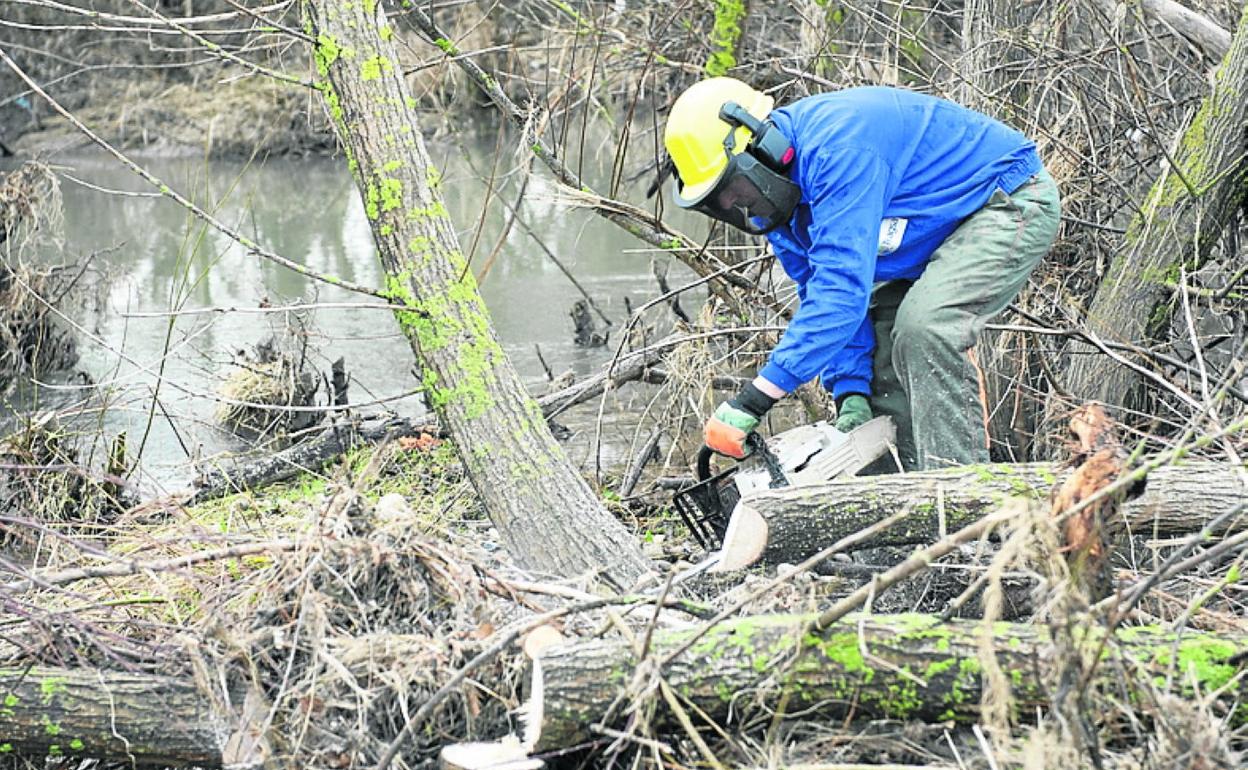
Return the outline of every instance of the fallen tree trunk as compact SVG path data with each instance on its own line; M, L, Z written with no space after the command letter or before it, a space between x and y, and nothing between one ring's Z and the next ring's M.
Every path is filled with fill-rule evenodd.
M724 537L718 571L743 568L758 561L795 563L898 511L909 508L911 515L857 547L863 548L931 542L1000 508L1006 497L1046 498L1050 490L1071 472L1041 463L980 465L904 474L843 479L816 485L763 491L746 496L734 511ZM1228 464L1194 462L1159 468L1150 473L1143 490L1123 503L1121 521L1108 523L1148 535L1173 535L1198 531L1212 519L1248 499L1239 470ZM1237 520L1227 526L1243 527Z
M905 614L846 618L819 635L807 631L814 616L770 616L741 618L718 625L662 669L671 691L713 720L738 724L782 710L808 720L854 717L974 721L978 715L981 691L980 639L985 630L981 621L943 621L931 615ZM617 640L566 645L546 651L533 665L526 743L537 751L569 746L591 736L592 725L603 722L614 703L629 704L624 690L634 675L636 659L628 642ZM1123 703L1137 702L1133 673L1147 683L1170 674L1190 689L1189 675L1195 678L1200 693L1209 694L1233 679L1244 639L1190 632L1181 636L1154 628L1123 629L1116 640L1127 664L1118 668L1104 659L1116 645L1106 646L1097 683L1109 683ZM1023 714L1049 703L1044 681L1051 659L1047 632L1041 627L998 622L990 627L997 662L1006 677L1017 712ZM683 647L694 631L656 633L650 649L657 660ZM1248 696L1248 685L1242 678L1221 694L1227 704ZM1092 631L1087 638L1093 649L1099 643Z
M0 752L39 757L78 756L138 765L220 767L225 761L231 729L225 722L213 718L213 711L198 689L190 683L166 677L40 667L0 669Z

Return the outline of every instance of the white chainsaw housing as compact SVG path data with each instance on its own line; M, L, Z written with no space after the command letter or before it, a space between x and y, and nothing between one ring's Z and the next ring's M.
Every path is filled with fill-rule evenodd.
M778 460L791 486L802 486L854 475L878 458L889 452L889 447L895 443L896 429L891 417L877 417L848 433L841 433L830 423L823 421L800 426L768 438L765 442ZM763 460L752 456L738 468L732 479L741 496L771 487L771 476Z

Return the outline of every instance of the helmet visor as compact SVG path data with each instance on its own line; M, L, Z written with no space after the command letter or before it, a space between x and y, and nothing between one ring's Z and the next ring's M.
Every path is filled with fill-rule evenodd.
M763 234L788 222L800 197L800 190L792 181L770 169L747 153L732 156L719 179L704 194L692 199L684 198L681 180L677 179L676 202L680 207L695 210L751 234Z

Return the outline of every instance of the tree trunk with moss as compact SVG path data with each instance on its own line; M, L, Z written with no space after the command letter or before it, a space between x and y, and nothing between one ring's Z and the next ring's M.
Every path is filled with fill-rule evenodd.
M179 766L222 767L231 732L224 722L213 718L213 711L194 684L164 677L41 667L0 668L0 757L6 754L45 757L85 757L144 766Z
M598 571L620 587L630 585L649 567L637 541L606 510L554 440L537 404L527 393L500 345L439 193L439 174L429 159L413 109L415 102L398 67L397 53L382 5L372 1L310 0L306 6L311 20L321 89L364 202L386 278L386 292L392 302L407 308L395 313L422 370L426 398L453 439L473 483L512 557L524 568L568 577Z
M1017 713L1024 716L1048 704L1047 676L1053 663L1047 631L1041 626L996 622L987 627L980 621L943 621L934 615L906 614L846 618L818 634L810 629L815 616L766 616L741 618L718 625L663 669L663 678L697 722L703 715L729 727L783 711L806 721L842 720L848 717L977 721L985 669L979 654L981 636L988 633L1002 676L997 685L1007 687ZM590 726L602 722L619 703L629 703L624 691L635 675L636 657L627 640L609 640L561 646L545 651L533 665L529 737L539 751L572 745L591 737ZM1243 639L1193 632L1180 635L1154 628L1122 629L1113 643L1100 650L1101 633L1093 623L1086 638L1088 656L1102 655L1095 686L1107 686L1122 704L1151 701L1146 688L1173 675L1177 691L1191 697L1191 676L1204 696L1230 681L1236 672ZM685 646L693 631L655 633L649 655L659 660ZM1248 686L1243 679L1221 694L1223 704L1244 700ZM674 722L661 700L656 722ZM1117 652L1127 664L1120 666L1110 658Z
M1107 341L1146 346L1168 329L1182 268L1192 272L1202 265L1248 193L1248 157L1245 153L1244 125L1248 122L1248 8L1245 8L1230 48L1214 75L1212 88L1173 151L1173 165L1168 165L1149 191L1142 210L1130 221L1120 253L1112 262L1087 310L1086 326L1090 332ZM1093 399L1115 406L1124 405L1139 382L1139 375L1086 343L1072 343L1070 364L1061 377L1063 389L1078 401Z
M720 569L740 569L757 561L795 563L899 511L909 510L908 517L856 545L861 548L931 543L1000 509L1008 497L1047 499L1053 487L1070 475L1070 470L1047 464L990 464L895 475L844 479L814 485L763 491L746 496L736 508L724 539ZM1195 532L1220 515L1248 500L1238 469L1230 464L1195 462L1152 470L1139 494L1129 495L1120 508L1123 518L1106 524L1155 537ZM1228 528L1245 526L1237 521L1227 523Z

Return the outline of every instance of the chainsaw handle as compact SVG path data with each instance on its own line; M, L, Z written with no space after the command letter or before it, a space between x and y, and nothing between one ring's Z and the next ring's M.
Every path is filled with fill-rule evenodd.
M779 462L775 455L771 452L762 436L754 431L747 435L745 443L748 448L762 457L772 477L774 487L788 485ZM716 452L704 444L700 449L696 459L697 481L704 481L712 477L711 459Z
M698 452L696 463L697 482L705 481L711 477L711 459L714 453L712 449L704 445Z

